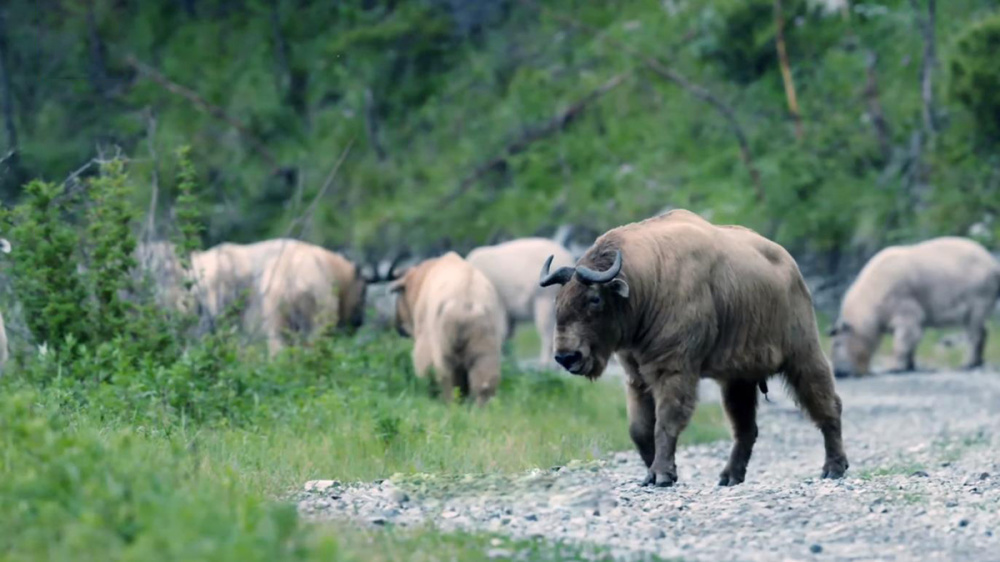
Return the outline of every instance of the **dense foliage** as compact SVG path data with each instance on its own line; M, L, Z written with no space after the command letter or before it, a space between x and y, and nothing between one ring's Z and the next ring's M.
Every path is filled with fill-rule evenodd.
M887 242L970 230L993 240L998 171L996 159L980 157L978 130L995 122L995 59L989 55L996 3L986 0L936 2L928 109L924 107L923 84L927 1L781 1L785 44L800 108L801 139L790 117L776 48L777 28L773 1L630 1L438 0L313 2L302 0L230 0L51 2L12 0L3 4L3 66L11 92L7 128L19 142L16 157L5 160L4 200L17 195L26 177L60 181L92 156L95 146L119 145L132 158L139 189L134 202L146 206L157 176L163 216L179 191L166 154L185 143L207 188L198 195L209 218L208 241L245 241L284 233L293 224L297 235L331 246L383 250L404 243L423 249L474 245L497 237L547 233L564 221L600 229L648 215L670 204L758 228L796 250L873 250ZM652 70L649 57L656 59L691 87ZM745 136L746 164L732 124ZM296 221L322 193L309 220ZM589 95L616 77L622 78L600 95ZM931 115L937 129L926 131L923 114ZM343 164L328 182L336 162L346 153Z

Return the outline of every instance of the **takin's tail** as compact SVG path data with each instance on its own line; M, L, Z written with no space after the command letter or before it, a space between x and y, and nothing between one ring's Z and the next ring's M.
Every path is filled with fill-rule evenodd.
M761 380L758 384L760 390L764 396L764 397L767 402L771 402L768 396L768 392L769 392L766 380Z

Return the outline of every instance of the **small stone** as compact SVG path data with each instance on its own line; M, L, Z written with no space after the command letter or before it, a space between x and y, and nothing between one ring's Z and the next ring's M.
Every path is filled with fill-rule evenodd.
M962 528L966 527L969 525L969 521L966 519L962 519L958 522L958 526Z
M514 554L512 551L498 548L494 548L487 551L486 555L488 559L509 559L513 558Z
M369 520L372 525L380 526L384 526L387 522L385 518L380 517L376 517Z
M502 539L497 538L492 538L490 542L491 546L496 547L500 547L503 543Z
M389 499L394 502L400 504L406 503L410 500L409 496L404 491L397 489L393 489L388 495Z
M651 528L648 533L650 538L655 540L658 539L662 539L666 537L666 533L662 529L656 528Z
M919 477L926 478L930 476L926 471L921 470L917 470L910 475L914 477Z
M819 544L814 544L810 546L810 552L814 554L818 554L822 552L823 551L823 547Z
M452 519L458 516L460 514L456 511L449 511L441 513L441 517L445 519Z
M959 505L958 502L954 501L949 501L945 503L945 507L949 508L953 508L958 506Z
M990 478L990 474L988 472L984 472L979 475L979 479L981 480L985 480Z
M530 515L525 516L525 520L530 521L538 521L538 519L537 515L533 514L528 514Z
M307 481L304 486L305 491L310 492L322 492L339 485L339 482L335 480L313 480L311 481Z

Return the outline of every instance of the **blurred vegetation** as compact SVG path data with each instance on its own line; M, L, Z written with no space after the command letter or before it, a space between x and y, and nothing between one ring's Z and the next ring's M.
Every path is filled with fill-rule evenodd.
M3 560L265 560L400 559L400 553L423 548L417 559L482 558L493 537L481 535L442 536L431 528L374 534L337 526L310 526L300 519L289 495L309 479L373 480L398 474L428 473L457 474L511 472L603 457L630 446L620 381L592 384L551 373L520 372L513 363L505 367L497 396L483 409L436 399L434 386L412 374L409 341L369 327L352 337L326 337L309 346L287 349L270 361L262 345L244 345L236 314L222 314L211 331L198 332L187 312L157 309L152 288L133 258L140 234L139 212L128 195L135 189L128 162L116 157L94 163L95 175L62 183L30 182L17 205L1 216L15 248L9 273L17 306L2 306L10 327L17 327L12 356L0 380L0 548ZM179 245L194 248L199 228L197 205L191 201L201 192L184 150L175 155L179 201L172 226ZM720 407L702 407L684 437L686 442L712 441L728 435ZM582 549L558 544L502 539L504 545L534 557L579 559Z
M334 4L301 0L183 0L64 2L7 1L3 5L2 60L12 94L9 106L17 153L5 161L0 194L6 204L20 196L27 177L60 181L101 149L118 146L131 157L136 181L134 203L146 208L158 177L158 213L166 218L179 189L167 154L184 144L206 188L197 196L209 221L205 241L249 241L284 233L315 197L340 155L350 146L345 161L300 236L328 246L383 251L404 243L420 250L469 247L499 237L551 232L562 222L599 230L649 215L668 205L692 208L718 221L746 223L796 250L826 253L869 252L886 243L948 233L973 233L988 243L995 239L1000 162L982 146L996 120L996 5L990 0L937 2L930 86L933 130L926 130L922 92L927 2L902 0L834 2L782 1L785 41L801 114L801 140L789 114L775 47L777 30L773 0L650 0L591 2L583 0L345 0ZM643 59L650 56L731 110L759 178L759 188L744 161L730 121L691 90L652 71ZM589 94L618 75L623 81L597 97ZM579 105L579 110L560 122L559 115Z

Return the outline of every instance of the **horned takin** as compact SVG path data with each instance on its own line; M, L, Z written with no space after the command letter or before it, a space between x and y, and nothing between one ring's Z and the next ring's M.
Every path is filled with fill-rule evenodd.
M533 321L541 339L541 366L549 366L552 362L552 343L555 327L555 287L542 288L537 285L536 272L548 255L553 255L557 266L569 265L574 261L568 251L558 243L544 238L524 238L495 245L477 248L468 254L467 261L485 274L498 291L508 319L508 338L512 335L516 323Z
M399 332L414 339L412 357L415 371L420 376L434 375L444 400L449 402L456 387L463 396L472 396L478 404L485 404L495 393L500 377L501 344L505 335L506 317L499 295L486 276L455 253L449 252L443 256L425 261L407 271L391 288L397 294L395 323Z
M832 328L832 356L836 376L845 377L869 373L871 359L884 333L892 332L894 361L891 372L912 371L915 366L914 356L925 327L965 327L970 345L964 368L972 369L982 365L987 332L984 325L992 312L1000 292L1000 265L987 250L972 240L954 237L943 237L913 245L888 247L876 254L865 266L844 297L839 318Z
M626 371L627 407L631 436L648 470L643 485L670 486L678 479L675 456L678 437L689 422L696 404L699 378L714 378L721 386L724 406L733 430L734 444L718 484L727 486L742 483L758 432L756 423L757 391L774 374L781 373L790 391L821 431L825 442L824 478L841 478L848 467L841 436L841 401L835 391L832 371L821 350L810 294L793 259L783 248L748 229L735 226L716 226L689 211L675 210L657 217L617 228L602 235L574 266L550 270L550 260L542 269L540 285L561 285L556 301L555 360L569 372L596 380L614 352Z

